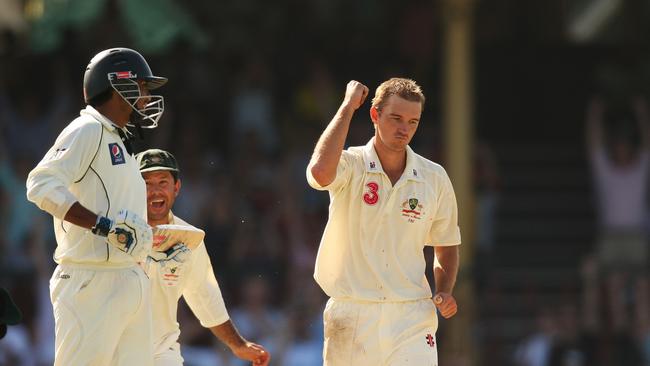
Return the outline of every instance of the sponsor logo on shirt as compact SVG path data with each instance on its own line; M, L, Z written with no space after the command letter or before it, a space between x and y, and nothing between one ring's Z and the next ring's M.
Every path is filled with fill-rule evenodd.
M417 198L410 198L401 204L402 210L401 209L402 216L407 217L409 222L413 223L416 220L420 220L423 213L424 206L421 204Z
M109 152L111 159L112 165L117 165L126 163L125 162L125 158L122 149L118 143L109 143L108 148L109 146Z
M47 155L47 160L53 160L57 159L62 156L65 151L67 151L67 147L61 147L63 148L58 148L55 150L50 152L48 156Z
M435 346L435 342L433 336L429 333L428 333L425 338L427 343L430 346L428 347L433 347Z

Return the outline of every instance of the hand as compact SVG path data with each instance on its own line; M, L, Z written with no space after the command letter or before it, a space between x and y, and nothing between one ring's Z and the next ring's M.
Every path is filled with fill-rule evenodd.
M450 293L439 292L433 297L433 301L440 313L444 318L449 318L453 316L457 313L457 304L455 299Z
M359 108L364 102L369 93L369 89L364 85L352 79L347 85L346 92L343 104L351 107L355 110Z
M152 245L153 236L151 227L147 223L147 222L131 211L125 210L120 210L117 217L113 220L102 217L98 218L98 223L108 223L108 228L107 235L105 230L92 230L98 235L106 236L107 242L122 251L132 256L138 261L144 259L151 249Z
M147 259L147 260L157 262L161 267L165 267L168 262L172 262L174 264L181 264L187 261L191 254L191 250L183 243L177 243L168 249L162 252L152 250Z
M252 361L252 366L268 366L271 357L269 353L260 345L250 342L245 342L244 344L238 347L232 349L233 354L237 357L243 360Z

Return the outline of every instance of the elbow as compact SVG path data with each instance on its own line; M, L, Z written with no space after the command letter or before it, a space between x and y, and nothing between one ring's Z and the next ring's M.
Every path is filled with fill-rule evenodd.
M26 196L27 200L33 203L37 203L38 197L38 190L32 179L31 174L30 175L27 180L26 185Z
M310 173L315 182L322 187L329 185L333 181L335 177L335 173L333 174L323 169L317 165L312 165L308 168L310 169Z

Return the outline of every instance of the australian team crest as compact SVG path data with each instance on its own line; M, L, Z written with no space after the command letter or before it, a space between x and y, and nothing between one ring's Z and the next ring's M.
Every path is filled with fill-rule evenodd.
M179 283L182 268L179 266L170 267L172 266L168 266L164 267L161 267L162 271L162 275L163 283L167 286L175 286Z
M112 165L124 164L125 162L125 157L123 153L122 149L118 143L109 143L108 148L109 146L109 152L111 159Z
M424 206L421 204L417 198L410 198L401 204L402 210L402 216L407 217L409 222L415 222L415 220L420 220L423 213Z

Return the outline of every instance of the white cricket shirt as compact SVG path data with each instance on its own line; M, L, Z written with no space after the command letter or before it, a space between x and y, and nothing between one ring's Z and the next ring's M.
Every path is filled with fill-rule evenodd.
M151 286L153 313L154 354L161 354L177 342L180 334L179 324L177 320L177 309L179 300L182 295L202 326L207 328L219 325L230 319L204 243L202 243L192 251L189 259L181 265L168 263L163 267L155 262L150 262L148 270L151 281ZM176 216L172 216L172 224L192 226Z
M146 220L146 187L135 159L128 153L119 136L115 125L91 106L87 106L59 135L54 144L39 163L30 173L27 179L27 198L39 207L53 215L55 235L58 244L53 259L58 263L78 263L96 266L127 267L135 264L136 259L107 243L105 238L95 235L88 229L63 221L64 216L75 201L97 214L114 218L120 209L126 209L139 215Z
M307 180L314 189L328 190L330 195L329 219L323 234L316 261L314 277L329 297L371 301L406 301L427 298L433 296L425 276L424 245L451 246L460 244L460 233L457 222L457 204L450 180L442 167L420 156L407 146L406 168L394 188L383 170L373 145L374 137L365 146L351 147L343 152L338 165L336 179L326 187L320 187L307 169Z
M591 157L597 190L600 219L606 229L622 229L642 231L646 221L647 189L650 173L650 153L646 150L641 151L637 160L628 166L624 167L617 166L608 158L605 148L601 147L593 151Z

